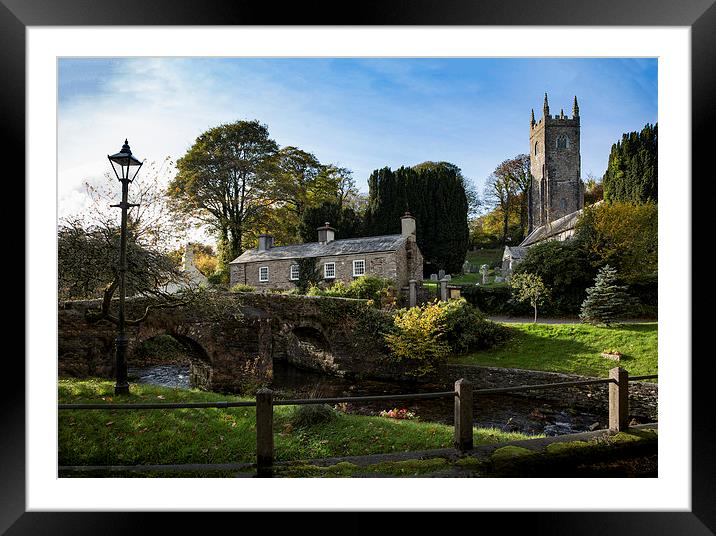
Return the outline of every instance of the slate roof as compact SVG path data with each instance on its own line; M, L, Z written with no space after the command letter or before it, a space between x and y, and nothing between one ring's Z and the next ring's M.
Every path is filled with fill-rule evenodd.
M556 220L536 228L518 245L522 248L527 247L561 233L573 229L576 225L578 219L581 214L583 209L581 209L564 216Z
M522 259L527 253L528 249L527 247L513 246L506 246L503 255L503 259L510 257L514 260L518 259Z
M322 257L380 252L396 251L406 243L407 237L400 234L388 235L337 240L324 244L317 242L285 246L275 246L262 252L255 249L247 250L229 264L237 264L262 261L293 259L312 257Z

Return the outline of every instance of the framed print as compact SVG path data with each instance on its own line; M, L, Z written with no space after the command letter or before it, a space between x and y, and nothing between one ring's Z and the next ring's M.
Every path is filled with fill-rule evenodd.
M691 224L702 184L708 181L706 144L713 140L716 12L713 0L690 0L682 4L636 0L568 5L557 1L512 3L457 1L444 6L429 2L370 2L357 5L350 17L339 16L334 3L292 5L280 10L260 2L209 2L199 8L195 3L159 0L148 5L132 2L116 5L108 2L0 0L3 73L2 108L9 139L3 147L25 174L26 242L26 363L8 359L3 397L0 532L10 534L85 533L100 525L104 534L136 531L145 511L169 511L159 520L169 531L186 523L176 511L248 512L348 512L353 530L372 531L371 512L469 512L494 517L516 529L556 534L712 534L716 532L714 484L713 421L710 415L708 353L694 352L691 285L707 285L708 279L694 278L692 249L697 226ZM54 359L38 357L56 349L57 317L54 273L56 244L58 161L62 147L58 128L60 59L117 58L257 58L261 59L380 58L641 58L658 63L658 116L664 140L658 163L662 179L659 184L666 207L659 222L659 366L661 374L659 476L655 479L411 479L336 479L327 487L326 479L208 479L57 478L57 459L47 455L56 442L56 413L56 388L43 394L57 379ZM328 258L319 269L324 278L361 278L378 262L364 251L343 266L339 257ZM252 268L253 285L271 284L285 276L287 285L301 278L299 265L270 265L263 261ZM159 87L168 96L177 80L168 76L148 82L141 64L132 79L149 93ZM566 129L549 146L529 145L534 152L569 151L576 135ZM204 127L235 119L212 116L213 110L193 102ZM132 114L132 104L120 84L115 84L117 114ZM194 86L198 98L211 99L200 91L207 78L224 76L221 71L204 72L197 68ZM295 68L320 88L320 71ZM553 104L555 117L560 106L580 115L576 97L574 102ZM274 239L262 233L259 244L270 250ZM289 76L287 64L275 63L270 67ZM345 87L361 83L346 73ZM143 122L141 128L161 128L161 123ZM104 105L114 106L114 95L105 95ZM335 231L326 222L323 241ZM277 108L286 96L273 93ZM112 110L101 116L111 125ZM566 214L571 200L561 199ZM360 139L351 138L360 151Z

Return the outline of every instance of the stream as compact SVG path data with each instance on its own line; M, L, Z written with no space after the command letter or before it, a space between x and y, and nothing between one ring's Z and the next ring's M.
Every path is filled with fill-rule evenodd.
M474 424L479 427L532 434L542 433L551 436L607 428L607 414L592 414L557 405L543 400L511 395L498 394L474 396ZM443 391L443 386L367 380L354 381L303 370L278 360L274 365L274 377L271 387L276 393L276 397L284 399L380 395ZM421 420L452 425L454 407L452 399L442 399L386 401L347 403L340 409L350 413L362 415L377 415L384 410L404 408L413 413ZM189 367L182 365L159 365L151 367L128 369L129 380L133 382L183 389L189 389Z

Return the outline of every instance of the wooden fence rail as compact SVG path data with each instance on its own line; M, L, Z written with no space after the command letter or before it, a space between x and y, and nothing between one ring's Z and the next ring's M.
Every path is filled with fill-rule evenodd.
M274 398L274 393L269 389L259 389L256 394L256 401L191 403L123 404L58 404L58 410L118 410L208 408L256 407L256 457L257 475L262 476L271 476L274 459L273 406L286 405L319 404L387 400L428 399L454 397L454 448L462 452L471 450L473 446L473 429L474 399L475 395L512 392L601 384L609 384L608 408L609 412L609 430L616 432L628 429L629 402L628 397L628 382L633 381L658 378L657 375L634 376L630 380L628 372L620 367L609 370L609 377L604 379L565 382L473 390L472 384L466 379L456 380L454 391L392 395L283 400Z

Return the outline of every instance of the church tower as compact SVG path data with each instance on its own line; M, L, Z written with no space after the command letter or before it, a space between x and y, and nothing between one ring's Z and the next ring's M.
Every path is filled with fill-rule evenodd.
M530 121L530 168L532 176L532 183L529 191L528 212L528 233L540 226L583 208L584 202L584 194L580 170L580 124L579 107L575 95L571 118L565 115L562 109L558 115L551 116L546 92L545 93L542 118L536 122L533 109Z

